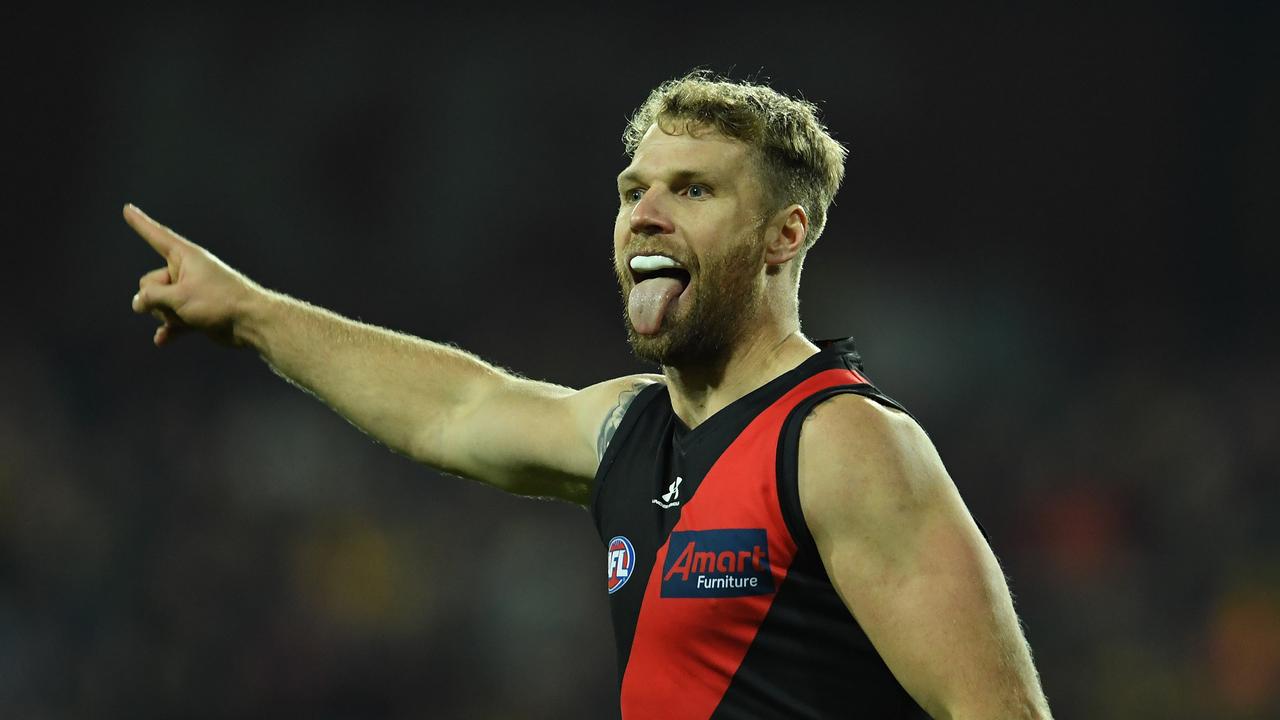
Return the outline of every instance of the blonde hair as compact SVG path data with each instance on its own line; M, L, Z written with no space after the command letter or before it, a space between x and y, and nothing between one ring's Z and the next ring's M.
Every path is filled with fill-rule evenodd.
M793 203L802 205L810 219L805 248L814 243L825 227L827 212L842 181L847 149L834 139L819 120L816 106L806 100L790 98L765 85L733 81L702 69L657 86L631 117L622 137L628 156L633 156L642 138L654 123L667 134L695 133L702 129L713 129L725 136L746 143L755 152L768 198L770 213Z

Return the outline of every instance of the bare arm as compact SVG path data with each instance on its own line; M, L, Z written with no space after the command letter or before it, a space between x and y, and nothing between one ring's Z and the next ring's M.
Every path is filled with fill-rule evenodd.
M904 688L935 718L1044 720L1051 716L1002 572L924 432L907 416L857 396L839 396L819 406L802 429L800 452L800 491L803 511L834 586Z
M224 343L255 348L278 373L320 398L358 427L395 450L433 467L486 482L512 492L586 502L602 450L598 447L604 429L624 411L628 394L654 380L652 375L620 378L579 390L517 377L456 348L361 323L258 286L197 245L153 221L134 206L126 206L123 217L166 260L166 265L143 276L132 306L136 312L155 314L162 322L153 339L161 347L186 330L197 329Z

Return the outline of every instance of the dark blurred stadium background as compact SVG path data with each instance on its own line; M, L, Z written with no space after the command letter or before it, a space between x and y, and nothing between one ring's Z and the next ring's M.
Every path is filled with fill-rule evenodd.
M6 226L0 396L0 717L613 718L616 677L599 542L584 511L519 499L412 465L386 451L271 374L258 359L192 337L163 352L150 346L152 322L128 311L137 276L159 263L119 218L130 200L268 285L365 320L460 345L528 375L577 386L645 368L628 356L609 259L622 122L655 83L696 66L761 78L820 103L835 134L852 148L846 184L804 276L802 314L810 336L856 335L872 377L922 419L1005 565L1052 703L1059 718L1280 718L1280 436L1275 287L1280 111L1274 2L993 11L757 9L724 3L582 9L211 11L4 11Z

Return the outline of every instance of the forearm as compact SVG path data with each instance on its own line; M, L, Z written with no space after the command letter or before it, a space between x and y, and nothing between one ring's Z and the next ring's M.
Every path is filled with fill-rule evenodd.
M439 468L452 465L441 443L433 441L456 414L503 380L502 372L462 350L356 321L278 293L263 290L252 294L244 303L234 329L236 343L254 347L276 372L323 401L355 425L394 450Z
M205 250L128 205L123 217L165 261L165 265L143 275L130 305L135 313L154 315L161 323L154 332L153 343L162 348L180 334L196 329L221 343L255 348L277 373L321 399L355 425L399 453L442 470L479 480L512 492L585 502L599 460L596 441L602 419L634 379L620 378L579 391L553 384L521 378L488 364L462 350L347 319L340 315L262 288Z

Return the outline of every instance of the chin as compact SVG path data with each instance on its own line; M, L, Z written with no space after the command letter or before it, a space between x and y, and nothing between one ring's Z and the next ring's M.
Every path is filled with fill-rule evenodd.
M684 322L666 323L653 335L641 335L635 331L628 319L626 323L629 343L633 353L637 358L666 367L692 367L713 365L726 354L729 345L723 332L716 332L714 327L692 322L685 318Z
M664 326L655 335L642 335L636 332L628 318L626 323L629 345L634 355L639 359L661 365L669 365L671 342L670 334Z

